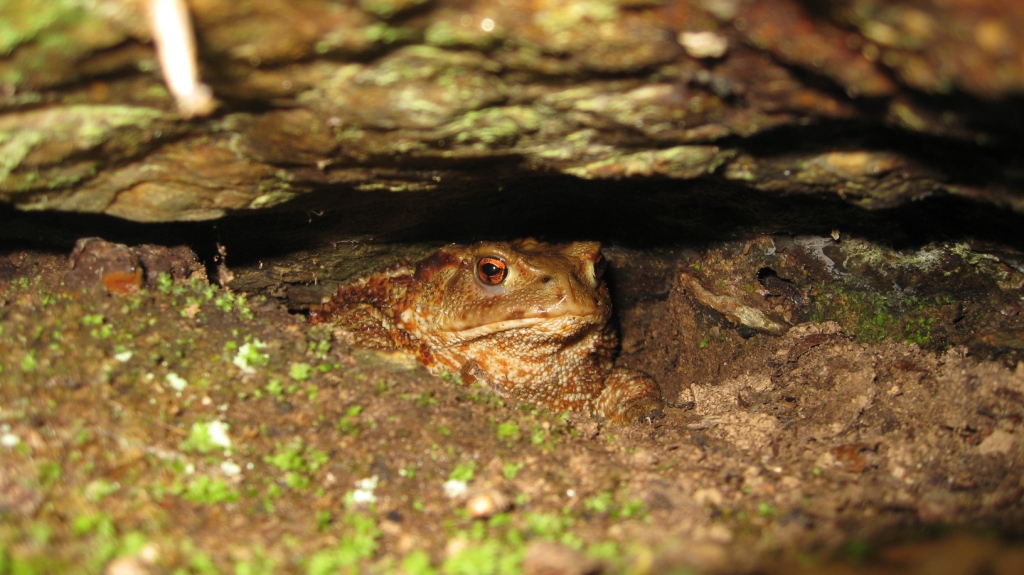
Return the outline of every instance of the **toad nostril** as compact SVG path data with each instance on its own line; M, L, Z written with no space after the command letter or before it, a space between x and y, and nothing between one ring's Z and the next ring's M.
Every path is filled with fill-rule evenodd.
M545 276L540 279L540 282L545 284L549 283L554 279L550 276Z

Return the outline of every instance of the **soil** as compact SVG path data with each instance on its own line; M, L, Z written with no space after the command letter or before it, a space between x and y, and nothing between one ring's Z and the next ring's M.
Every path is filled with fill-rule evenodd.
M84 242L72 254L15 246L0 252L0 573L219 573L334 572L469 573L734 573L765 572L1018 573L1024 570L1024 547L1018 540L1024 512L1024 363L1018 363L1021 277L1012 247L988 248L947 240L898 249L855 237L758 235L704 246L643 249L613 243L607 247L623 345L620 363L657 377L669 404L662 421L634 427L610 427L590 418L502 402L488 390L436 378L405 356L359 350L333 342L327 329L307 327L303 313L284 294L301 283L305 300L331 286L283 279L245 295L230 282L300 256L286 251L234 269L221 252L202 265L187 247ZM334 242L300 255L327 269L340 246ZM355 242L361 254L395 257L379 245Z

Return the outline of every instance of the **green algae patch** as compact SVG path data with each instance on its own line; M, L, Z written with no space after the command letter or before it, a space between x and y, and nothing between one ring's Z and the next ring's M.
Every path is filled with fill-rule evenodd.
M0 81L20 87L37 88L63 83L78 76L77 63L94 51L112 47L125 39L125 32L113 28L85 3L75 0L56 0L42 3L31 0L6 0L3 5L3 17L0 21L0 56Z
M513 146L522 135L534 132L540 129L545 119L542 114L531 108L519 106L489 108L470 112L451 122L439 130L438 136L445 141L449 140L460 145L477 144L488 146Z
M318 91L305 95L305 101L323 110L324 116L352 117L356 124L367 128L392 130L398 128L424 129L435 128L466 113L500 103L506 98L506 86L497 73L501 68L483 56L467 52L451 52L428 46L412 46L399 49L369 66L348 66L340 68Z
M10 54L14 49L27 42L36 40L41 32L52 26L61 23L67 24L81 19L82 13L78 2L63 0L57 0L41 5L35 2L27 1L11 1L5 5L5 17L0 23L0 53Z
M813 304L812 318L816 321L837 321L860 342L877 343L888 339L915 343L929 348L936 344L941 348L949 342L933 341L933 331L950 313L955 302L952 296L919 297L896 293L882 293L860 290L850 286L821 285L818 289L820 294ZM942 318L937 324L936 317Z
M849 238L822 250L817 257L832 263L832 278L827 281L817 281L808 289L811 299L810 318L815 321L837 321L859 341L875 343L885 340L903 341L934 349L966 344L972 346L983 344L984 337L968 336L966 326L978 326L984 331L994 328L993 313L1012 305L1022 274L996 257L975 251L963 243L935 243L911 250L897 250Z
M633 153L594 162L564 170L568 174L587 179L608 178L619 178L641 176L661 176L690 179L709 175L736 154L732 151L722 150L716 146L678 146L668 149Z
M709 250L680 268L675 282L697 307L692 314L692 325L684 323L682 348L722 353L756 331L777 336L805 322L839 324L843 333L860 343L906 342L937 352L960 346L984 356L1002 356L1013 362L1024 347L1020 337L1018 302L1024 274L1017 257L1011 252L985 251L964 242L930 242L898 248L837 231L831 236L759 236L750 240L729 242ZM769 318L778 329L763 329L764 323L751 318Z
M88 152L101 151L105 157L104 162L117 161L135 157L151 148L156 141L175 132L173 117L149 107L73 105L4 116L0 121L0 194L6 193L16 201L18 193L66 187L84 179L93 177L101 166L99 158L87 158Z

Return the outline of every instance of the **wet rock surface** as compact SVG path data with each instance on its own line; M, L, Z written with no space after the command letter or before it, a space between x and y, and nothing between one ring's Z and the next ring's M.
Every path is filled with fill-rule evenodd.
M25 209L54 209L107 214L139 221L191 221L273 206L317 192L317 209L336 206L333 195L353 190L439 192L472 188L483 197L500 193L504 185L558 173L586 179L652 178L734 184L763 192L834 195L868 207L885 207L936 194L953 194L1020 208L1019 103L1024 85L1020 7L1002 1L809 3L792 0L675 0L667 2L596 0L340 3L310 0L297 4L272 0L192 2L191 8L199 46L200 79L211 87L219 105L212 116L184 119L162 83L142 1L52 2L39 11L32 0L16 0L6 6L0 126L0 200Z

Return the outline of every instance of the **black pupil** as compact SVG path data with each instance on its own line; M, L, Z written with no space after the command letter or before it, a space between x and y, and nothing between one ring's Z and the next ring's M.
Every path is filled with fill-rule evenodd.
M487 277L492 278L501 274L501 268L493 263L488 262L481 265L481 270Z

